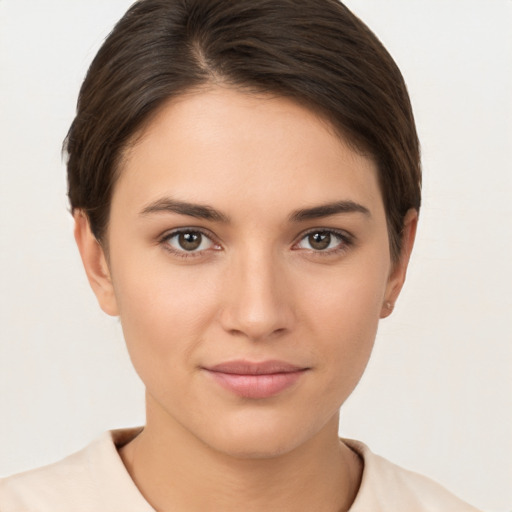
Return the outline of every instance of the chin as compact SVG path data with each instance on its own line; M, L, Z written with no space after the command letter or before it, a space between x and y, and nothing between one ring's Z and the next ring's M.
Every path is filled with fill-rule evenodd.
M317 429L301 424L300 418L289 418L270 417L270 415L248 415L246 416L238 417L219 426L216 433L210 430L208 439L202 439L212 448L231 457L241 459L267 459L282 456L291 452L303 444L314 435Z
M270 459L282 456L292 451L299 443L293 443L288 439L278 436L269 434L243 433L239 433L236 437L217 439L213 440L213 448L222 453L232 458L248 460L265 459Z

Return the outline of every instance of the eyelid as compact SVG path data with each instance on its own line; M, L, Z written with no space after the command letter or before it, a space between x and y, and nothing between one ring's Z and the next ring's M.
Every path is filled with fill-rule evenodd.
M355 244L355 237L350 233L341 229L321 227L317 227L306 230L298 236L292 247L293 250L301 250L308 251L312 253L322 255L322 254L326 255L340 252ZM341 239L340 243L341 247L336 247L331 249L323 250L307 249L297 248L296 246L308 236L315 233L328 233Z
M212 250L221 250L222 247L215 236L210 231L200 227L187 226L172 229L165 232L158 238L158 243L164 246L165 249L172 254L184 258L198 257L202 255L207 251ZM166 242L181 233L199 233L206 238L212 243L212 247L198 251L189 251L176 249Z
M342 252L346 250L355 243L355 237L350 233L345 230L335 228L319 227L315 227L302 232L296 239L292 246L292 250L302 250L317 255L326 255ZM222 246L215 235L205 228L192 226L186 226L168 230L158 237L158 243L164 246L165 250L180 257L189 258L202 256L206 252L212 250L212 248L205 249L198 251L188 251L175 249L165 242L181 233L196 232L206 237L213 245L213 250L222 250ZM300 242L313 233L330 233L341 240L337 247L324 250L307 249L296 247Z

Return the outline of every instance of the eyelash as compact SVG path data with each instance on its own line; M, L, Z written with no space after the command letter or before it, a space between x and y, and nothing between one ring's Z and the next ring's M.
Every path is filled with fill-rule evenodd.
M338 240L338 244L332 248L323 250L307 249L302 249L307 251L312 255L320 257L324 257L333 255L337 255L346 251L352 246L354 245L354 236L345 231L329 228L314 228L300 235L299 240L292 246L295 247L310 236L316 234L326 234L334 237ZM299 247L293 250L301 250Z
M348 250L354 243L354 237L347 232L330 228L316 228L303 233L299 236L298 241L293 244L292 250L304 250L313 255L319 257L339 254ZM216 242L212 234L200 228L182 228L171 231L165 234L159 239L159 243L163 246L165 250L178 257L184 259L201 257L206 251L211 250L211 248L195 251L178 250L173 248L169 243L170 240L184 233L193 234L199 234L210 241L216 251L221 250L220 244ZM313 234L325 234L336 237L339 242L336 247L324 250L306 249L296 248L300 243Z
M220 250L220 246L214 239L212 234L200 228L182 228L171 231L165 234L160 238L159 242L164 248L166 250L175 256L186 259L187 258L194 258L202 256L204 252L210 250L210 248L199 251L190 251L174 249L170 244L170 240L182 234L198 234L210 241L215 248L214 250Z

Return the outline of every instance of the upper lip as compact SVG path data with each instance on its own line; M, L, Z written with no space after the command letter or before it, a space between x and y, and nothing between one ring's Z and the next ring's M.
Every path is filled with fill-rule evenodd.
M283 361L275 360L270 360L259 362L253 362L241 360L234 360L207 367L204 369L214 372L238 375L267 375L281 373L290 373L305 370L308 368L294 365Z

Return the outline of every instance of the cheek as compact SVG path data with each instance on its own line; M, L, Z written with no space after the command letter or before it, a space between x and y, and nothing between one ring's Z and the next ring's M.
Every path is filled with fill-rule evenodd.
M176 369L181 367L178 363L188 357L200 342L205 329L215 314L215 290L202 271L191 272L185 267L173 267L163 264L157 265L149 263L142 265L127 264L118 266L114 282L124 336L134 365L140 374L150 374L161 364Z
M318 288L318 281L310 281L308 288L314 292L308 294L307 303L303 303L303 310L309 312L306 317L308 323L307 327L317 341L312 348L322 361L321 365L328 383L326 392L339 395L342 401L348 396L359 380L369 359L377 331L380 313L387 282L387 269L385 262L381 265L355 267L338 273L323 281L323 289Z
M374 332L377 326L387 283L387 266L383 264L377 265L356 265L345 268L340 271L333 271L331 275L325 275L320 279L316 276L311 276L305 284L306 292L302 309L313 312L310 316L311 321L321 325L328 333L329 338L339 336L343 338L346 332L346 340L365 338L365 332ZM356 336L359 331L362 336Z

